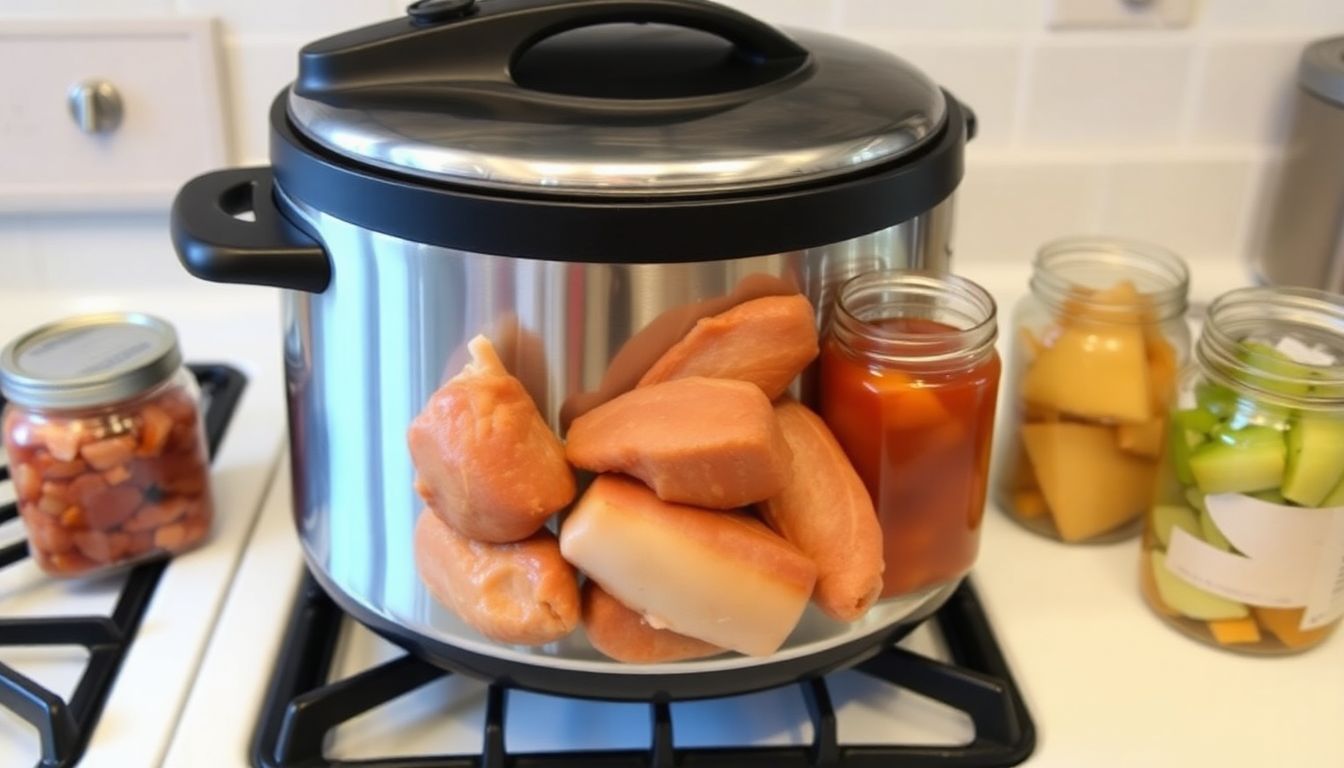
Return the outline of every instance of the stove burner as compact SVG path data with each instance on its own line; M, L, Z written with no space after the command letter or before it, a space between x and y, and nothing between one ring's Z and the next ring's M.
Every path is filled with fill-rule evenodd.
M975 739L965 746L850 745L838 743L836 715L824 677L798 684L817 735L810 746L675 748L669 702L649 702L653 739L647 750L580 751L513 755L505 750L504 722L510 688L497 684L489 686L482 753L340 762L342 768L505 768L570 768L706 766L815 766L905 768L930 765L984 768L1019 765L1035 747L1035 729L969 579L953 594L934 616L955 664L950 665L892 646L856 670L941 702L967 714L974 725ZM340 724L451 673L408 654L345 679L328 683L344 614L309 575L305 575L261 713L252 749L253 764L259 768L288 768L335 765L322 751L326 735Z
M42 768L60 768L73 765L82 757L119 669L167 563L163 560L134 567L129 573L111 616L63 616L20 618L0 618L0 646L82 646L90 652L86 668L68 702L0 661L0 704L37 728L41 740ZM223 365L189 366L200 384L208 448L212 458L218 448L247 381L239 370ZM27 543L22 541L0 549L0 567L10 566L28 556ZM0 524L18 516L15 503L0 506ZM8 479L8 467L0 467L0 480Z

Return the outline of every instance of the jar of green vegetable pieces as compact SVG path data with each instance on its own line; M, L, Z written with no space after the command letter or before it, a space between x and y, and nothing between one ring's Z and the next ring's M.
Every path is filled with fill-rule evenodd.
M1205 642L1245 652L1279 654L1304 650L1323 641L1344 617L1344 296L1306 289L1250 288L1224 294L1210 306L1191 364L1180 377L1176 406L1170 416L1161 474L1142 540L1141 590L1150 606L1176 628Z

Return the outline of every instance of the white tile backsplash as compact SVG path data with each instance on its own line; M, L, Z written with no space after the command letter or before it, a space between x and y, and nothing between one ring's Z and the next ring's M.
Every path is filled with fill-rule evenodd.
M1099 231L1112 235L1135 238L1161 244L1188 258L1206 258L1235 253L1247 228L1244 218L1254 166L1249 158L1234 156L1224 159L1187 159L1177 162L1162 158L1116 160L1109 169Z
M1199 23L1205 27L1215 29L1241 29L1261 31L1269 29L1309 29L1315 37L1344 34L1344 3L1339 0L1203 0L1199 12Z
M832 29L839 21L839 0L731 0L725 3L773 24L815 29Z
M76 0L0 0L0 16L29 16L36 17L69 16L121 17L169 14L174 11L174 0Z
M1098 228L1103 191L1104 167L1081 157L1041 154L1006 156L972 152L957 201L955 247L959 259L1010 261L1026 264L1043 242L1060 236L1093 232Z
M1046 43L1036 48L1028 59L1026 75L1028 82L1020 134L1023 143L1034 146L1095 144L1131 146L1169 144L1180 138L1192 55L1190 47L1173 40L1154 42L1128 42L1091 36L1083 39Z
M1276 153L1263 159L1254 169L1250 189L1246 216L1247 220L1243 235L1244 240L1240 250L1248 262L1257 262L1267 258L1292 258L1294 254L1287 254L1271 251L1269 247L1269 228L1284 178L1285 169L1283 156Z
M292 34L302 35L306 39L315 39L354 27L366 25L392 17L395 13L381 0L174 0L178 13L211 16L221 20L226 34L266 36ZM109 0L110 5L121 0Z
M864 40L892 51L927 74L961 101L971 106L977 118L978 130L976 144L1002 147L1010 142L1014 131L1024 48L1014 39L984 40L965 40L954 43L945 43L907 38L889 39L871 37Z
M959 31L976 30L1027 30L1043 26L1043 6L1041 0L840 0L840 22L845 29L880 29L892 31L951 30Z
M1222 39L1213 41L1200 52L1202 59L1192 88L1194 121L1193 139L1201 143L1273 144L1283 141L1297 89L1296 70L1301 51L1308 38L1301 36L1271 40Z
M167 212L138 214L118 213L79 214L55 214L24 217L19 228L24 230L28 239L27 252L35 267L40 286L81 292L96 293L126 289L191 289L200 287L200 283L189 276L178 262L169 238ZM10 222L0 218L0 229L7 229Z
M1150 238L1194 257L1225 253L1232 260L1247 249L1249 222L1257 217L1266 173L1283 139L1298 52L1305 40L1344 33L1344 0L1199 0L1191 27L1177 30L1055 31L1045 27L1046 0L728 0L729 4L777 24L831 30L891 50L915 64L970 105L979 117L980 135L970 148L967 174L958 198L958 252L961 259L1028 259L1042 241L1067 233L1105 231ZM409 0L0 0L0 17L200 15L220 18L234 163L265 163L270 99L295 73L297 49L306 41L401 14ZM123 216L0 217L0 255L6 285L76 285L95 290L141 282L141 268L164 285L202 286L186 277L171 255L164 212Z
M264 163L268 157L269 111L273 100L282 88L292 81L296 72L298 51L305 41L278 39L230 39L225 42L226 58L228 62L228 85L231 108L235 155L239 162L247 164Z
M30 228L25 225L26 217L22 218L12 215L0 215L0 291L11 291L26 290L42 282L37 260L33 256L33 234Z

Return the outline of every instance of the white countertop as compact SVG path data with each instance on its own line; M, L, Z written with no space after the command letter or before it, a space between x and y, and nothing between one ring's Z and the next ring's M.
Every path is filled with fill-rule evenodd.
M1344 632L1339 632L1318 648L1293 656L1258 657L1211 647L1180 634L1148 609L1139 592L1140 547L1137 539L1102 545L1066 545L1029 532L992 505L987 511L981 551L974 575L1006 657L1018 679L1038 730L1038 748L1026 765L1054 768L1133 768L1137 766L1344 766ZM1224 291L1249 284L1243 268L1236 264L1192 262L1192 303L1205 303ZM1007 326L1009 306L1025 291L1026 269L969 268L964 273L986 285L1001 303L1001 328Z
M1038 745L1027 765L1048 767L1219 766L1344 766L1344 632L1303 655L1273 658L1252 657L1207 647L1169 628L1142 603L1137 584L1139 549L1137 540L1105 545L1067 546L1036 536L991 509L986 515L982 552L974 574L1000 642L1021 687L1037 727ZM250 736L255 716L222 665L207 665L192 694L166 762L170 765L243 765L246 753L238 748ZM169 316L186 304L225 304L240 319L227 327L195 328L183 338L190 358L212 342L242 358L231 361L264 372L253 385L280 386L273 376L280 352L275 303L230 289L205 290L198 297L152 298ZM287 602L298 579L297 545L284 510L284 494L271 493L270 512L262 515L244 552L239 578L224 605L225 616L252 601ZM968 265L959 271L989 288L1000 302L1002 325L1026 281L1025 267ZM234 670L271 663L280 626L257 627L253 637L213 638L214 645L230 647ZM1196 301L1246 282L1241 269L1227 264L1193 264ZM118 305L154 309L143 296L61 303L61 309ZM191 729L205 727L220 735L217 750L206 754L183 738ZM86 765L114 764L94 746ZM42 300L27 296L20 304Z
M1138 590L1139 546L1137 539L1105 545L1063 545L1027 531L997 509L987 512L982 551L974 575L1006 657L1018 679L1038 730L1038 745L1030 766L1106 768L1145 766L1344 766L1344 633L1337 633L1320 647L1295 656L1253 657L1204 645L1169 627L1145 605Z

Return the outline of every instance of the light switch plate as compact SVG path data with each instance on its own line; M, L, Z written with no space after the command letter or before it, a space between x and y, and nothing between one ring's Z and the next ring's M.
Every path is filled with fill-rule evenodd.
M224 165L228 156L220 78L219 47L213 23L209 19L168 18L124 20L0 20L0 211L15 212L164 209L182 184L195 174ZM111 83L122 103L120 124L104 134L84 133L70 111L66 96L72 85L90 80Z
M1047 27L1058 30L1081 29L1156 28L1177 28L1189 26L1194 14L1195 0L1047 0Z

